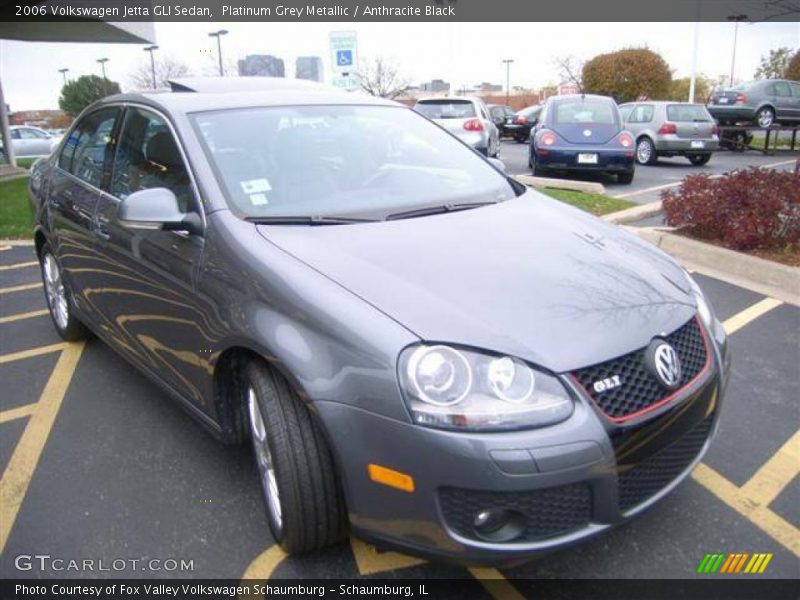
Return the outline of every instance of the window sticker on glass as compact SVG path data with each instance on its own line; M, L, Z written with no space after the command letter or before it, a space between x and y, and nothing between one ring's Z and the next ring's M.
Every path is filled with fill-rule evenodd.
M256 179L241 181L241 186L245 194L255 194L269 191L272 189L267 178L259 178L261 179Z
M262 193L255 193L250 195L250 201L253 206L260 206L269 204L266 194Z

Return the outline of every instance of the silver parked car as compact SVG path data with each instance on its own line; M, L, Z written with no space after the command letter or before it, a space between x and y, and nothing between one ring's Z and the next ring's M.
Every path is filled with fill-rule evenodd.
M466 143L485 155L491 157L497 157L499 153L500 142L498 129L491 118L487 106L480 98L470 97L453 98L449 97L434 97L419 99L414 108L418 112L429 118Z
M25 157L38 157L50 155L60 141L60 136L56 136L39 128L31 126L11 126L10 131L12 143L15 155L20 158Z
M738 121L752 122L763 128L771 127L774 123L797 124L800 120L800 82L774 79L747 82L728 89L712 93L708 103L708 109L712 116L723 125L732 124Z
M719 149L719 129L704 105L664 101L646 101L626 104L619 107L626 128L634 135L636 142L636 159L639 164L655 164L659 157L682 156L688 158L693 165L704 165L710 160L712 153Z

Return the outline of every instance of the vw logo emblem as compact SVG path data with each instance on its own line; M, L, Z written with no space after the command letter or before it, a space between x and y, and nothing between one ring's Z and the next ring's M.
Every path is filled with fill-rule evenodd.
M681 363L678 355L674 347L668 343L662 340L653 340L645 353L646 366L649 370L663 386L669 389L674 389L678 387L681 381L682 375Z
M587 129L583 131L583 135L586 137L590 137L592 135L592 131L588 129Z

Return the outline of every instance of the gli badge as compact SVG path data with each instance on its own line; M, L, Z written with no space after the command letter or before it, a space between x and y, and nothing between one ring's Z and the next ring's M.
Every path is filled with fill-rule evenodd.
M682 377L682 371L680 359L674 347L665 341L660 339L654 339L650 344L647 349L644 356L645 367L658 381L662 386L673 391L680 385Z
M592 386L594 391L599 394L604 392L622 386L622 381L619 375L613 375L613 376L599 380L594 382Z

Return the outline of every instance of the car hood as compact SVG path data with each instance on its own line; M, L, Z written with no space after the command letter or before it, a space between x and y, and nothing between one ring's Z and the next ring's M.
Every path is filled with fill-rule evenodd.
M513 355L555 372L564 372L613 358L646 345L654 336L672 331L691 318L696 309L682 268L656 248L622 230L536 192L529 191L518 198L483 208L404 220L337 226L257 226L263 237L357 295L426 341L458 344Z

